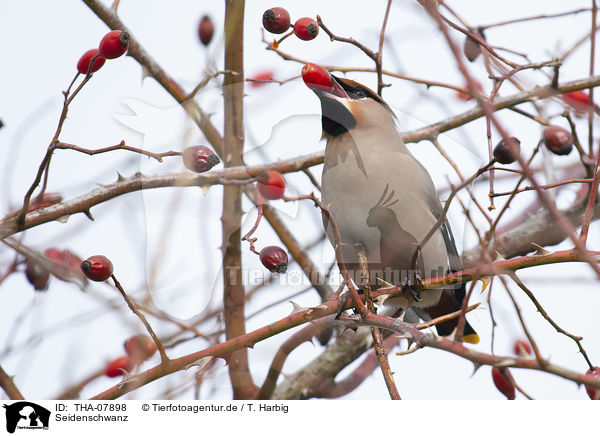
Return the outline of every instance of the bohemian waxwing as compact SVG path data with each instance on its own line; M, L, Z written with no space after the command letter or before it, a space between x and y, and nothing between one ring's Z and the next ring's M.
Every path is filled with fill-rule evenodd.
M323 137L327 140L322 178L322 200L336 221L341 237L342 255L347 268L357 284L361 285L356 243L362 244L365 248L369 269L371 286L378 287L385 283L414 285L415 269L417 277L421 279L445 275L450 271L461 271L460 260L449 225L445 221L422 248L419 256L413 257L419 243L435 224L443 211L433 183L427 171L413 156L402 141L396 126L396 118L387 104L372 90L352 80L331 76L331 87L325 87L305 82L315 93L321 102ZM383 305L392 313L409 306L422 318L427 320L459 310L465 295L465 284L461 286L426 290L404 296L388 298ZM444 336L451 334L457 325L456 318L436 325L437 333ZM467 321L464 331L464 341L477 344L479 337ZM331 223L323 219L330 242L335 243Z

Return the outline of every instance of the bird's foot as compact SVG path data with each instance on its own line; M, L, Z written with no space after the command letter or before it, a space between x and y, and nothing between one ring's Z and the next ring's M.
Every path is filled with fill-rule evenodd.
M409 306L416 302L420 302L422 299L421 292L424 288L420 276L417 274L415 274L411 277L407 277L402 280L401 285L400 284L402 293L409 301Z

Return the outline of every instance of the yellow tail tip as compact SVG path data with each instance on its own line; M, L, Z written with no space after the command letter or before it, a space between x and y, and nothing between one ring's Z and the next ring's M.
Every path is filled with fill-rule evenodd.
M475 333L467 335L466 334L463 338L464 341L471 344L478 344L480 340L479 336Z

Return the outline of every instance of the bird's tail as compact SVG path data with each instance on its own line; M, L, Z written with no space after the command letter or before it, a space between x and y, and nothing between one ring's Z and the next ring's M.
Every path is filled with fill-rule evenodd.
M434 306L420 309L420 312L426 312L427 317L431 319L439 317L457 311L461 309L462 302L465 296L465 286L463 283L460 288L454 289L448 289L444 290L438 303ZM451 319L435 325L437 332L440 336L447 336L451 334L457 326L459 317ZM478 335L468 321L465 321L463 333L463 340L468 343L477 344L480 339ZM419 314L423 317L425 314Z

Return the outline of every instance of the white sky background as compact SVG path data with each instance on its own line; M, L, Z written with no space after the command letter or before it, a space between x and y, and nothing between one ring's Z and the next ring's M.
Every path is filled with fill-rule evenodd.
M26 232L23 242L41 250L51 246L71 249L83 257L103 253L113 261L116 275L127 290L140 299L149 287L156 305L183 319L203 311L213 295L213 305L220 302L220 280L216 275L220 261L220 187L212 187L206 196L198 188L153 190L124 196L92 209L95 223L80 215L71 217L67 224L50 223ZM33 178L58 122L62 93L74 75L76 62L85 50L95 47L108 28L80 1L21 1L0 4L0 117L6 126L0 130L0 210L3 215L17 207ZM28 398L50 398L123 353L122 342L132 334L142 332L139 321L126 309L116 313L106 307L106 300L125 306L115 291L105 284L91 284L86 293L53 278L47 293L35 294L21 272L10 276L0 287L0 363ZM102 148L122 141L158 152L207 143L200 132L152 78L143 79L140 65L128 57L107 62L75 99L60 139L88 148ZM121 0L120 17L155 60L189 92L200 79L208 64L222 68L223 2L177 1L173 2ZM248 87L246 102L247 151L248 164L286 158L321 150L319 108L316 97L298 79L281 86ZM435 25L412 0L396 0L392 6L383 57L384 68L423 78L462 85L463 81ZM600 362L596 316L600 302L597 283L586 265L570 264L541 267L519 272L556 322L568 331L585 337L584 345L592 362ZM436 350L423 350L407 356L389 358L403 399L499 399L487 366L472 374L472 363ZM52 161L49 189L69 199L116 179L117 171L127 177L137 171L152 174L185 170L178 158L168 158L161 164L122 150L93 157L60 149ZM567 48L589 28L589 12L573 16L490 29L486 36L491 44L528 53L533 61L545 60ZM330 29L340 36L351 36L375 49L386 2L332 2L308 1L282 2L294 19L319 14ZM402 130L425 125L468 109L474 104L457 100L453 91L385 78L392 86L382 94L398 114ZM589 6L590 1L448 1L472 25ZM261 43L262 11L276 4L270 1L248 1L245 13L245 68L248 76L265 69L274 70L276 80L299 75L302 64L283 61ZM526 321L546 358L571 369L585 372L585 362L570 339L557 334L518 290L514 289ZM323 31L315 41L305 42L290 36L281 46L281 50L312 62L371 68L371 61L356 48L340 43L331 43ZM487 154L484 121L478 120L439 138L467 176L477 169ZM584 389L553 376L513 369L514 378L535 399L587 399ZM513 339L524 336L504 290L497 283L491 292L497 323L494 351L499 354L509 354ZM298 239L308 244L321 233L319 212L309 204L286 204L275 202ZM538 125L516 114L503 112L498 115L511 134L520 138L525 155L535 147L541 131ZM445 175L457 180L451 168L428 142L408 146L429 170L439 188L445 185ZM257 344L250 352L250 364L257 383L262 383L271 359L287 333ZM139 389L128 398L159 398L169 388L194 379L192 371L178 373ZM589 46L587 42L561 67L561 82L587 77L589 67ZM491 330L486 294L474 296L485 304L468 317L483 339L476 349L490 352ZM202 399L231 397L225 368L219 366L213 380L207 379L199 392ZM272 286L261 292L246 309L249 314L302 288L298 285ZM348 399L386 399L388 395L378 369ZM197 97L203 108L212 113L216 127L222 129L222 105L219 88L212 88ZM320 347L304 343L287 360L283 373L293 373L320 352ZM205 12L213 17L218 31L207 53L196 37L197 22ZM450 217L460 249L475 246L456 203ZM285 302L248 321L249 331L288 315L292 306ZM290 194L312 190L304 175L286 175ZM310 253L324 270L334 257L328 245L320 245ZM87 398L113 385L119 380L102 378L90 384L81 394ZM492 85L480 60L467 66L488 92ZM196 339L168 351L175 357L206 347L206 343ZM265 220L258 234L260 247L279 242ZM541 73L529 72L520 75L529 86L548 83ZM376 88L376 75L350 73L349 77ZM245 264L252 270L264 270L244 244ZM146 279L158 252L161 270L151 285ZM293 299L305 307L319 303L315 292ZM562 109L556 100L544 103L548 114L559 114ZM152 321L163 335L175 330L171 324ZM598 248L598 225L591 226L590 246ZM13 257L7 248L0 250L2 270ZM475 193L485 205L488 186L484 183ZM576 161L575 151L568 158L551 158L558 165ZM578 122L582 142L587 145L586 121ZM565 189L558 200L565 205L575 190ZM244 233L253 224L255 210L245 216ZM535 194L526 193L516 205L528 205ZM167 222L167 246L158 244ZM293 266L287 276L293 281L298 267ZM192 388L178 396L193 399ZM500 94L515 92L508 83ZM146 366L158 363L157 355ZM463 37L452 33L460 44Z

